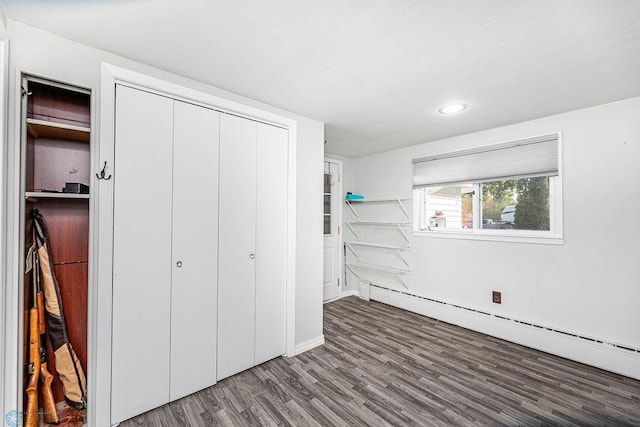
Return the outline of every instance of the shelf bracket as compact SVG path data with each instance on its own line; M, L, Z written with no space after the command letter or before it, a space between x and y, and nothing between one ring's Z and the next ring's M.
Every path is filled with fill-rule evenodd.
M402 228L403 227L399 224L397 224L397 228L407 243L408 244L410 244L410 241L408 237Z
M353 267L347 264L346 266L349 271L351 271L351 272L354 276L360 280L362 280L361 276L357 273Z
M407 210L406 209L401 199L399 197L397 200L403 212L407 219L410 219L410 217Z
M406 284L402 277L403 276L397 276L398 280L403 287L407 290L409 290L409 288Z
M355 230L352 225L348 222L346 224L347 226L358 240L360 240L360 236L359 235Z
M397 249L396 248L396 253L397 253L399 257L405 265L409 268L410 268L410 265L403 254L402 254L401 250Z
M353 248L351 244L347 243L345 243L345 244L350 251L352 252L355 257L359 259L360 257L360 256L357 251Z
M360 217L359 215L352 205L352 203L348 200L346 200L346 203L347 205L350 209L357 219L360 219Z

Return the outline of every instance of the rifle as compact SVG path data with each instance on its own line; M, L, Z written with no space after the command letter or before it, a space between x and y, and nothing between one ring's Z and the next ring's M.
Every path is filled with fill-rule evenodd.
M36 249L34 252L34 273L36 276L36 299L38 314L38 328L40 336L40 377L42 384L42 392L44 416L45 423L52 424L59 424L59 419L55 405L55 401L51 387L53 376L48 370L47 365L45 344L46 340L46 329L44 303L44 296L40 282L40 271L39 256Z
M26 416L24 425L28 427L39 427L38 381L42 382L41 390L43 403L44 421L50 424L59 424L59 418L55 406L55 402L51 387L53 376L47 369L46 352L45 348L46 338L46 329L44 309L44 298L40 283L40 269L38 253L34 246L29 251L27 258L27 272L31 271L33 282L32 306L29 311L29 361L28 370L30 378L26 388L27 400Z
M26 388L27 400L25 423L25 427L37 427L39 423L38 386L41 365L40 346L40 335L38 314L37 299L36 272L32 271L33 285L33 305L29 311L29 363L28 365L29 381ZM30 261L33 252L30 249L28 258Z

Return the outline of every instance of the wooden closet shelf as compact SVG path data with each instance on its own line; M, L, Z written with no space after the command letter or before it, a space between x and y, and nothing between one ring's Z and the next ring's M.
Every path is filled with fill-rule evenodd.
M30 135L35 138L47 138L67 140L90 143L90 128L36 119L28 118L27 121L27 128Z
M63 193L43 192L26 192L25 195L26 200L32 202L36 202L40 199L90 199L90 194Z

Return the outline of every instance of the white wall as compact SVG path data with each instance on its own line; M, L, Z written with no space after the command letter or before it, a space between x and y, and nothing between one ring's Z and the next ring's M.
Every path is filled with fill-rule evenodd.
M636 194L640 180L640 97L513 125L355 159L355 191L365 194L411 196L412 158L561 131L563 142L564 246L461 240L413 236L410 257L413 272L408 279L410 292L425 297L545 326L634 348L640 350L640 220L640 198ZM491 290L502 291L502 306L491 302ZM640 353L636 353L635 364L640 360ZM456 322L455 313L448 321Z
M320 231L322 222L322 198L320 190L322 186L324 128L323 123L267 105L121 57L65 39L8 19L8 32L11 40L9 134L14 136L19 118L17 88L19 84L18 70L90 88L94 91L93 107L94 119L98 118L101 61L106 62L151 76L297 120L297 179L296 204L297 208L296 273L296 321L295 338L296 344L317 340L322 337L322 235ZM9 193L6 200L10 206L16 206L19 186L12 176L4 177L5 170L3 166L3 178L7 179ZM16 223L17 212L8 212L7 223ZM8 158L15 159L16 143L9 146ZM13 283L17 278L17 271L12 271L6 283ZM17 239L17 229L9 239ZM14 260L8 259L9 265L14 265Z
M0 38L4 38L5 34L7 18L6 13L3 6L0 3Z

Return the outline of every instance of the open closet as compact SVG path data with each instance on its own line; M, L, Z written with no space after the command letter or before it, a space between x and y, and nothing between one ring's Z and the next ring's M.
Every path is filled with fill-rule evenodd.
M46 411L45 418L54 416L51 406L45 406L44 390L49 389L46 371L40 369L44 364L53 376L50 385L58 419L68 416L83 418L87 392L84 377L87 368L89 243L91 148L91 92L85 89L25 75L21 82L22 103L21 174L22 199L20 205L22 230L21 253L23 303L23 357L24 373L22 378L23 402L25 421ZM48 231L46 247L38 248L34 222L36 215L44 220ZM68 382L61 381L77 375L72 393ZM41 348L39 360L34 356L39 343ZM69 415L74 409L67 406L65 400L80 412ZM33 260L37 257L39 261L37 275ZM37 255L29 249L35 244ZM41 334L46 326L50 334Z

